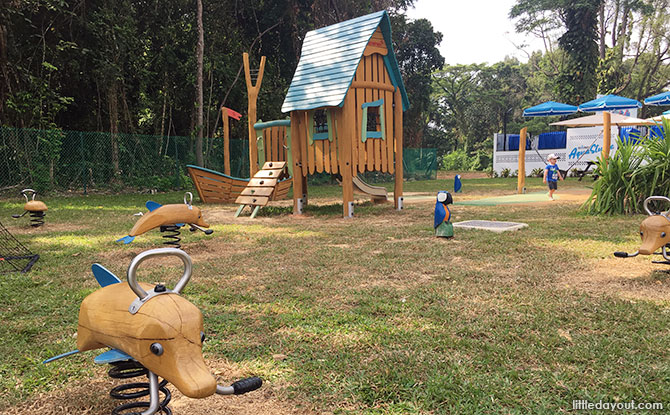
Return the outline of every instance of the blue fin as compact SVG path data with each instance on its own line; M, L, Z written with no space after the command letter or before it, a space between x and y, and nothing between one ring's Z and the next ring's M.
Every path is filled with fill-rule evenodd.
M161 207L162 205L156 202L152 201L147 201L145 205L146 207L150 212L155 210Z
M131 236L128 235L128 236L123 237L117 240L116 242L120 242L122 241L125 243L123 244L128 244L132 242L133 241L135 237Z
M51 362L80 352L78 349L75 349L75 350L64 353L50 358L42 362L44 364L46 364Z
M122 282L118 277L101 265L95 262L92 266L92 271L94 276L101 287L103 287Z
M111 349L95 357L94 362L97 364L104 364L117 362L122 361L130 360L134 360L133 358L124 352L118 349Z

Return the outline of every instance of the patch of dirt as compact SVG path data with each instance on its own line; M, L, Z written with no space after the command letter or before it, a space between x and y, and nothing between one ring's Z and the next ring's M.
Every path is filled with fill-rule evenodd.
M18 223L18 221L12 226L7 226L7 228L13 235L37 235L55 232L71 232L89 229L91 228L90 226L67 223L50 223L47 216L45 219L45 224L39 227L30 227L28 219L22 223Z
M582 290L592 294L603 294L615 296L631 300L644 300L658 302L670 302L670 274L662 271L670 270L670 266L661 264L653 264L651 256L647 256L632 259L608 258L600 260L594 263L592 268L586 271L562 276L558 283L561 287ZM654 260L660 258L655 255Z
M183 396L173 385L168 386L172 393L172 399L169 406L175 415L282 415L311 415L316 413L309 405L284 400L277 397L283 387L265 382L260 390L237 396L221 396L215 395L202 399L193 399ZM119 402L110 398L108 392L113 387L122 383L109 378L103 370L98 370L98 376L88 380L82 380L74 382L65 388L41 394L19 404L0 411L1 415L22 415L27 414L56 415L69 414L108 415ZM235 380L248 375L239 368L223 361L208 361L210 367L215 367L214 372L220 384L229 384Z

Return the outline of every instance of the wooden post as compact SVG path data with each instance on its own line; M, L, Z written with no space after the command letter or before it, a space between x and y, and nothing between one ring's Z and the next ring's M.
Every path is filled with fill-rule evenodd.
M606 163L609 156L611 144L611 113L604 111L603 114L603 139L602 158Z
M230 155L230 137L229 118L227 109L225 107L221 107L222 115L222 120L224 144L224 150L223 148L224 156L224 174L231 176Z
M293 177L293 213L297 215L302 214L303 177L301 151L300 149L303 144L303 134L300 122L301 114L297 111L292 111L290 115L291 121L291 143L290 148L291 152Z
M520 132L519 142L518 165L518 176L517 193L521 194L525 192L525 159L526 141L527 127L523 127Z
M340 124L341 130L337 131L338 135L339 157L339 168L342 178L343 204L343 217L348 218L352 217L353 213L353 193L352 148L354 144L359 137L356 134L356 105L354 97L354 92L351 88L346 95L342 112L343 116L343 120Z
M249 145L250 177L253 177L258 170L259 170L258 161L256 136L254 126L257 119L257 100L262 81L266 57L262 55L255 86L252 83L249 64L249 57L248 53L244 53L243 56L246 83L248 95L248 123Z
M394 199L394 206L396 210L401 210L403 206L403 176L404 172L403 167L403 106L401 94L399 88L396 88L394 95L394 113L395 157L395 176Z

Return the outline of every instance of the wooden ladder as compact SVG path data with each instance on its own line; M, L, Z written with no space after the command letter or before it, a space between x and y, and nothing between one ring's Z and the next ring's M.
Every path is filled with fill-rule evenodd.
M235 214L235 218L240 215L245 206L254 206L250 217L255 218L261 207L266 206L268 202L275 199L275 191L278 183L283 179L288 178L287 164L284 160L279 162L265 162L261 170L255 173L244 190L240 194L234 203L240 204Z

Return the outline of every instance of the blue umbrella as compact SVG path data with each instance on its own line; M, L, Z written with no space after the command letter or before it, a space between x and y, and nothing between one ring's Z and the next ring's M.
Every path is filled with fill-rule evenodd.
M586 112L610 111L636 108L640 108L643 106L639 101L628 98L615 95L606 95L604 96L584 103L579 106L579 111Z
M647 105L656 105L654 106L670 105L670 91L665 91L667 92L660 93L656 95L651 96L645 99L644 102Z
M525 109L522 115L526 117L541 116L548 116L567 115L575 113L578 111L578 107L571 105L556 102L552 101L548 101L541 104Z

